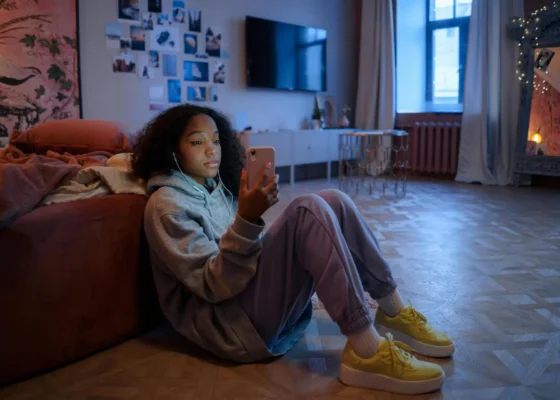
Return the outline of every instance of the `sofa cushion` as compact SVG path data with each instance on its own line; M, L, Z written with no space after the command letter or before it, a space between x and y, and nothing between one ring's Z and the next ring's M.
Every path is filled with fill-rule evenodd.
M116 122L100 120L67 119L46 122L38 125L25 132L15 130L10 137L10 143L26 153L46 154L47 150L54 151L62 154L66 152L76 155L97 151L104 151L114 154L131 151L127 138L122 126Z

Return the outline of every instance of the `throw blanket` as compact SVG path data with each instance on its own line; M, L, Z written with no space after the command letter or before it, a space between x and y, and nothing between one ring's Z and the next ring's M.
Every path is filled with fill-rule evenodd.
M46 155L25 154L13 145L9 145L0 151L0 229L6 227L16 219L32 210L46 195L62 183L70 180L75 177L79 170L85 167L105 165L107 159L113 155L105 152L97 152L76 156L68 154L61 154L49 151Z
M129 193L147 196L146 186L142 180L135 178L129 170L112 167L90 167L79 171L75 177L67 184L59 186L47 196L43 200L40 204L45 205L65 202L102 196L110 194L116 194Z

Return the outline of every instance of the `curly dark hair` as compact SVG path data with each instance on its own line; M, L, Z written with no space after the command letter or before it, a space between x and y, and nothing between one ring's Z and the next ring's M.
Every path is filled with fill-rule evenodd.
M190 119L197 115L204 114L213 119L218 129L220 142L222 150L222 156L219 171L223 183L232 193L236 199L239 191L241 171L244 166L245 160L244 149L235 134L228 119L220 113L210 108L189 104L183 104L169 109L161 113L148 123L139 134L133 149L132 162L132 169L135 175L147 181L155 173L163 173L170 174L172 170L178 170L172 155L176 150L181 137Z

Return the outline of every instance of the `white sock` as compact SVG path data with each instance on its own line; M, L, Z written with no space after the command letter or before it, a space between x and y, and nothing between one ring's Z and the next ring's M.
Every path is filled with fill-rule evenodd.
M390 294L382 298L377 300L378 303L382 310L390 317L394 317L400 313L400 312L405 306L404 302L399 293L396 289Z
M381 337L373 325L374 324L370 324L369 326L356 332L349 334L347 337L352 347L357 355L363 359L367 359L373 357L377 353L379 345L381 341Z

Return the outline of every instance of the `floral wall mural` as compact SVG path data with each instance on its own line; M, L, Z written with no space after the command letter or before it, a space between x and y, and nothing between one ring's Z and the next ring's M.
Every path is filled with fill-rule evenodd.
M54 119L81 118L80 99L76 0L0 0L0 136L8 136L13 129L25 130L39 123Z

